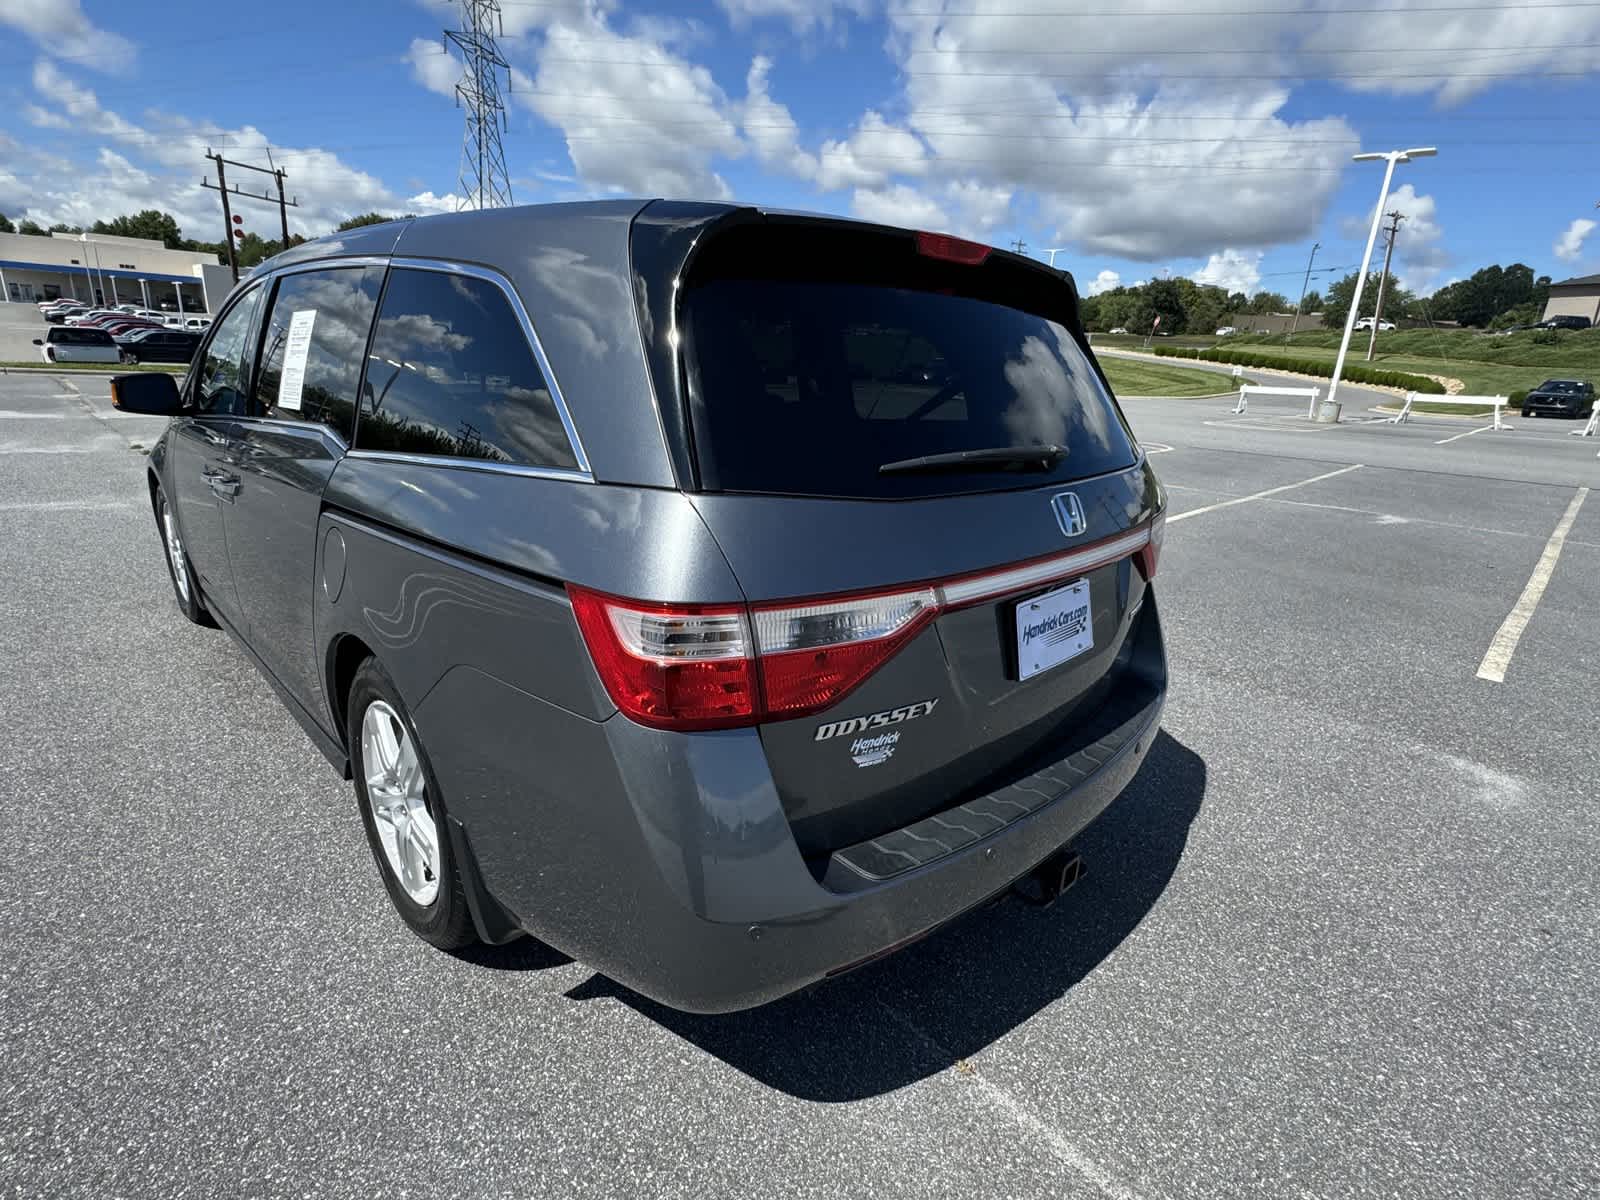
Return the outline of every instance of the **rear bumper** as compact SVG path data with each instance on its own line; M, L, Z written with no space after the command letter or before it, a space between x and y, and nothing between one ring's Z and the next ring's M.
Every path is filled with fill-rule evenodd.
M1029 773L935 815L947 823L943 836L925 821L834 854L827 864L805 861L795 843L757 737L750 729L667 737L617 717L597 724L571 717L509 688L486 705L481 694L465 705L442 684L417 713L419 732L432 746L473 745L471 759L446 756L434 764L455 816L468 829L483 890L514 924L656 1001L690 1012L728 1012L768 1002L900 948L1003 891L1079 833L1117 797L1135 775L1154 741L1166 693L1165 652L1152 589L1138 620L1132 654L1098 724L1025 768ZM430 725L445 726L462 711L470 715L475 738L434 737ZM558 762L527 763L527 746L555 744L565 749ZM496 781L520 774L517 803L496 799ZM906 854L917 831L939 844Z

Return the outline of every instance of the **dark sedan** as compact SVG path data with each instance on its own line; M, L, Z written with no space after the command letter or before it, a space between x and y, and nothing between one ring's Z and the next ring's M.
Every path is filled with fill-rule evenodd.
M135 363L149 362L170 363L187 363L191 361L201 340L200 335L186 331L162 329L158 327L147 331L141 330L117 339L125 361Z
M1524 417L1548 415L1571 418L1586 417L1593 412L1595 401L1595 388L1592 382L1586 381L1551 379L1544 382L1525 396L1520 410Z

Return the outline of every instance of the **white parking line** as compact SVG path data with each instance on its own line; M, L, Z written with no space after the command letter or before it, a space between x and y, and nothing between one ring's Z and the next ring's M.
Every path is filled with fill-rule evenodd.
M1442 439L1435 441L1434 444L1439 445L1447 444L1466 437L1489 430L1494 428L1493 424L1477 428Z
M1580 487L1552 533L1528 582L1517 602L1497 632L1477 671L1477 677L1494 682L1503 682L1513 654L1527 625L1541 598L1556 565L1568 534L1589 491L1588 487Z
M1245 496L1235 498L1172 515L1168 519L1169 523L1180 521L1209 512L1262 499L1361 469L1364 464L1354 464L1301 481L1277 487Z

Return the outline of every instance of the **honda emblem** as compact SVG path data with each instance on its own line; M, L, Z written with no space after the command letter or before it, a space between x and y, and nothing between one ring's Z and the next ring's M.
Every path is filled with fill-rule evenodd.
M1051 502L1059 525L1064 535L1070 538L1082 535L1086 530L1087 524L1083 508L1075 493L1068 492L1055 495Z

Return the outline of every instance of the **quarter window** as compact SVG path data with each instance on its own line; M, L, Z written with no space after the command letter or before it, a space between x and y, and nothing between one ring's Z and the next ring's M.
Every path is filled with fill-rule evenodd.
M246 371L243 365L247 336L252 325L261 294L261 287L255 287L236 302L221 320L200 361L195 388L195 407L201 414L243 415Z
M356 445L362 449L460 457L510 464L573 469L578 465L548 385L515 312L500 287L477 277L414 269L395 269L390 274L367 366Z
M262 342L262 362L253 415L305 420L326 425L348 441L352 438L359 375L383 274L381 267L344 267L293 273L279 279Z

